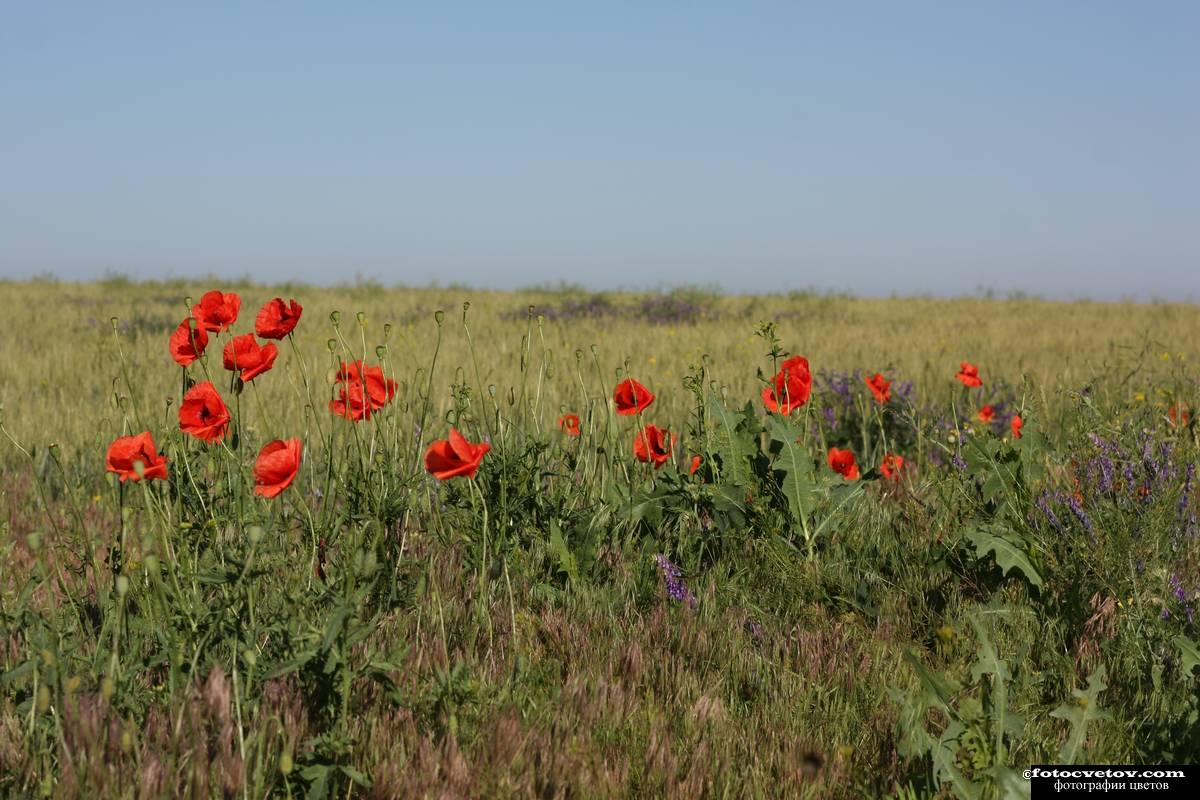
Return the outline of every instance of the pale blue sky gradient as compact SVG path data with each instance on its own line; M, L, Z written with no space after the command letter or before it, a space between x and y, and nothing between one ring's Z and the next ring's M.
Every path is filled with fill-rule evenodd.
M389 283L454 282L504 288L564 280L601 288L715 284L735 292L817 287L867 294L970 293L980 286L1052 296L1200 298L1200 2L536 3L498 3L48 3L0 3L0 276L96 277L110 269L138 277L221 275L328 283L363 275Z

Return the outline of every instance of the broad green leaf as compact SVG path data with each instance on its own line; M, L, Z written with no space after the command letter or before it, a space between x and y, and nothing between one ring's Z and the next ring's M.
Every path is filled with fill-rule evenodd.
M1106 668L1101 664L1088 678L1088 687L1083 690L1076 689L1071 692L1075 699L1064 703L1050 712L1050 716L1066 720L1071 726L1068 736L1060 751L1057 764L1074 764L1082 753L1086 739L1087 727L1091 722L1109 718L1111 714L1101 709L1099 702L1099 694L1106 689Z
M552 520L550 528L550 548L557 561L558 568L569 577L573 583L578 581L579 577L578 566L575 556L568 548L557 520Z
M1006 576L1013 569L1018 570L1031 585L1041 589L1045 584L1040 574L1033 565L1024 549L1006 536L998 534L984 527L971 527L963 532L974 548L978 557L982 558L990 552L994 554L995 560Z
M798 430L784 418L777 415L770 415L768 423L768 428L772 441L780 445L779 454L772 467L783 474L781 489L786 497L793 516L793 521L799 524L812 512L814 505L812 497L813 485L813 461L806 449L797 443Z
M1180 664L1183 674L1190 677L1195 667L1200 665L1200 649L1198 649L1196 643L1189 638L1181 634L1175 637L1174 643L1180 652L1181 660Z
M741 485L750 485L752 476L749 462L755 451L749 436L739 428L739 415L729 411L720 397L714 392L710 392L708 404L711 418L717 423L714 432L718 452L721 456L721 482L729 482Z

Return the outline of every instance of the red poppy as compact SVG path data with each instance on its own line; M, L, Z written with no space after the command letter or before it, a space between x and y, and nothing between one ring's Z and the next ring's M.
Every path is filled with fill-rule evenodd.
M1010 421L1010 428L1014 439L1020 439L1022 434L1023 421L1020 415L1014 415Z
M136 466L137 462L142 464L142 477L149 479L167 479L167 457L158 454L151 433L147 431L136 435L120 437L111 443L106 454L106 470L118 475L122 483L127 480L140 481Z
M224 348L224 368L231 371L240 371L242 380L248 382L258 375L271 369L278 353L278 347L273 343L269 343L264 346L259 345L251 333L232 338Z
M977 413L977 419L984 424L988 424L993 421L995 414L993 407L990 405L983 405Z
M241 301L239 296L235 293L226 294L215 290L204 294L199 303L193 306L192 315L207 331L221 333L228 329L237 320Z
M635 457L641 462L652 462L658 470L670 457L672 445L671 434L659 428L653 424L648 424L640 431L635 434L633 449Z
M978 368L974 365L967 361L962 361L960 365L960 370L955 376L962 384L968 387L977 387L982 386L982 381L979 377L978 372Z
M767 410L787 416L792 410L802 407L809 399L812 380L808 360L802 356L795 356L783 362L780 370L772 380L771 386L764 388L762 392L763 401Z
M339 399L330 402L330 410L335 414L354 421L359 421L378 411L394 398L397 385L395 381L385 378L382 368L377 366L367 366L360 360L349 363L343 363L336 377L336 382L344 384L339 391Z
M890 390L891 382L886 379L882 374L877 373L872 377L864 377L864 380L877 402L882 405L888 403L890 399Z
M703 462L702 456L698 455L693 455L690 463L689 474L695 474L701 466Z
M833 470L841 475L847 480L857 480L860 476L854 453L848 449L842 450L832 446L828 452L828 463Z
M1170 422L1173 427L1177 426L1186 427L1190 421L1190 412L1186 406L1182 407L1175 405L1171 405L1168 409L1167 414Z
M196 327L192 328L191 324L196 321L190 317L183 321L179 327L169 336L169 349L171 356L176 363L185 367L194 362L206 349L209 337L207 331L197 323Z
M630 378L618 384L614 392L613 398L618 414L627 416L639 414L654 402L655 396L643 385L635 379Z
M440 480L446 480L459 476L474 477L485 455L490 449L490 444L483 442L473 445L452 426L448 439L433 441L427 450L424 457L426 470Z
M296 326L300 319L303 307L293 299L287 303L281 298L277 297L268 302L259 312L255 321L255 331L260 338L280 340L287 336Z
M294 438L285 440L275 440L268 443L261 449L254 466L255 494L267 498L275 497L292 484L298 474L301 462L302 450L302 441Z
M568 413L561 416L558 421L559 426L563 432L570 436L576 437L580 435L581 430L580 425L580 419L578 415L572 413Z
M179 410L180 429L204 441L211 443L222 439L231 420L230 412L213 385L209 380L194 385L185 395Z
M880 465L880 471L884 478L889 479L899 479L902 470L905 462L904 458L899 455L890 453L885 455Z

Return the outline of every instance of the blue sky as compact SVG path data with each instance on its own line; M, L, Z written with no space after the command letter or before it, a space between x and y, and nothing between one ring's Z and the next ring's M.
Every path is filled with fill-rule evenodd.
M235 4L5 3L0 18L0 276L96 277L109 269L140 277L220 275L325 283L365 276L393 284L450 283L510 287L563 280L600 288L716 284L735 292L817 287L867 294L970 293L980 286L1059 297L1200 299L1200 4L1191 2L867 3L532 3L239 3Z

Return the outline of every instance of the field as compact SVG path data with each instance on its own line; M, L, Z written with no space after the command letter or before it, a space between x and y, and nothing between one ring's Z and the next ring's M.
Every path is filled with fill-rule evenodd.
M506 293L443 288L265 286L231 282L135 283L115 278L95 284L0 281L0 796L67 797L1003 797L1029 795L1020 771L1035 763L1192 763L1200 759L1200 541L1196 417L1200 402L1200 308L1167 304L1052 303L1025 298L865 299L812 293L738 298L694 290L652 295L594 294L573 287ZM298 300L304 311L262 374L225 369L222 352L274 297ZM208 290L238 294L241 308L227 331L212 331L203 358L180 367L167 343ZM146 431L155 450L122 460L113 443ZM300 461L260 461L268 442L295 439ZM206 380L230 418L193 413ZM452 426L467 446L442 445ZM632 378L655 396L639 402Z

